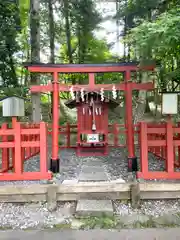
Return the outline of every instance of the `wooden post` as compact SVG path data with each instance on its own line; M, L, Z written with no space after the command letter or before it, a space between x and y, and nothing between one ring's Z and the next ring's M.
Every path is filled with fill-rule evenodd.
M134 132L133 121L133 117L132 110L133 112L132 105L132 91L131 84L132 83L128 82L131 78L131 73L130 71L126 71L125 79L126 85L125 95L126 105L126 121L127 137L127 141L128 153L130 158L135 157L134 148Z
M59 156L58 158L59 150L58 136L59 134L59 89L58 76L58 72L54 72L53 81L53 116L52 133L52 157L50 165L50 170L54 173L58 173L59 171Z
M2 151L2 167L1 167L3 171L8 171L9 167L9 150L11 150L7 148L3 148ZM8 137L7 135L3 135L2 137L2 141L4 142L8 142ZM1 127L2 130L6 130L7 128L7 123L3 123Z
M47 132L46 123L42 122L40 124L40 171L42 174L47 173Z
M14 139L15 145L15 164L14 169L16 174L21 175L23 170L23 165L21 155L21 127L19 122L16 122L15 125L15 135Z
M180 166L180 146L178 146L178 161L177 161ZM179 121L177 126L180 130L180 123ZM180 140L180 133L178 133L178 140Z
M137 157L135 156L134 143L134 131L133 120L133 116L132 111L133 113L132 104L132 87L130 82L129 82L131 78L131 71L126 71L125 74L125 88L126 112L126 121L127 139L128 157L128 172L137 172Z
M142 175L145 176L148 172L148 145L147 128L147 123L143 122L141 122L140 125L140 155L141 169Z
M167 172L170 173L174 172L174 154L173 137L173 128L171 119L169 119L167 120L166 129L166 137L167 153Z
M140 187L138 182L134 182L136 183L131 184L130 189L131 200L131 204L132 208L139 208L141 204L140 199Z

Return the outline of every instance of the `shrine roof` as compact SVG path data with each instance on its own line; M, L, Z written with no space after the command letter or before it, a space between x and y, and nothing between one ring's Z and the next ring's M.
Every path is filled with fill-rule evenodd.
M104 100L103 102L99 101L100 103L104 103L104 102L108 104L109 106L109 108L115 108L119 106L120 102L115 100L110 97L104 96ZM75 99L73 100L71 99L67 101L66 100L65 104L68 108L73 109L71 108L75 108L77 107L79 103L75 101L77 100ZM96 98L98 95L99 97L101 96L99 92L93 91L89 92L88 92L84 94L84 96L96 94Z

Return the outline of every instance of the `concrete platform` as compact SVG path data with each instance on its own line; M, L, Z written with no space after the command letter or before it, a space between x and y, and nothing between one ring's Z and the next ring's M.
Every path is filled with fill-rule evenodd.
M113 208L112 201L110 200L79 200L77 204L76 211L76 215L78 216L82 216L86 217L91 216L113 216Z

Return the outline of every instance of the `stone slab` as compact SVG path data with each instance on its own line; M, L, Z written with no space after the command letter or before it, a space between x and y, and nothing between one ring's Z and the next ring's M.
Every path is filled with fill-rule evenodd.
M82 163L86 166L103 166L104 162L102 160L96 159L98 160L91 160L93 161L87 160L89 161Z
M112 201L110 200L79 200L77 204L76 211L76 215L79 216L85 217L92 216L113 216L113 208Z
M83 173L94 173L99 172L100 173L104 172L104 168L100 166L84 166L83 164L81 171Z
M105 172L101 172L87 173L81 172L79 176L79 182L94 181L108 181L108 178L106 173Z
M125 183L126 181L124 179L120 178L118 179L112 180L109 182L114 183Z
M77 184L78 182L78 180L77 179L74 179L70 180L65 180L61 183L66 185Z

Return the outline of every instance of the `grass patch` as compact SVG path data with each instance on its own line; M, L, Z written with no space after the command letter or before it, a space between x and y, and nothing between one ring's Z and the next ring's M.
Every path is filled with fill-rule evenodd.
M83 221L83 226L82 224L81 229L93 229L97 228L104 229L115 229L118 223L118 221L116 217L112 217L104 216L101 217L93 217L83 218L85 219L81 218L80 219L82 223Z
M12 230L12 227L8 226L0 226L0 231Z
M58 229L71 229L71 224L69 223L66 224L65 222L64 224L62 223L58 224L54 224L53 227L53 228Z
M144 222L142 222L138 221L133 224L133 228L156 228L157 226L157 224L152 220L154 219L149 219L148 221Z

